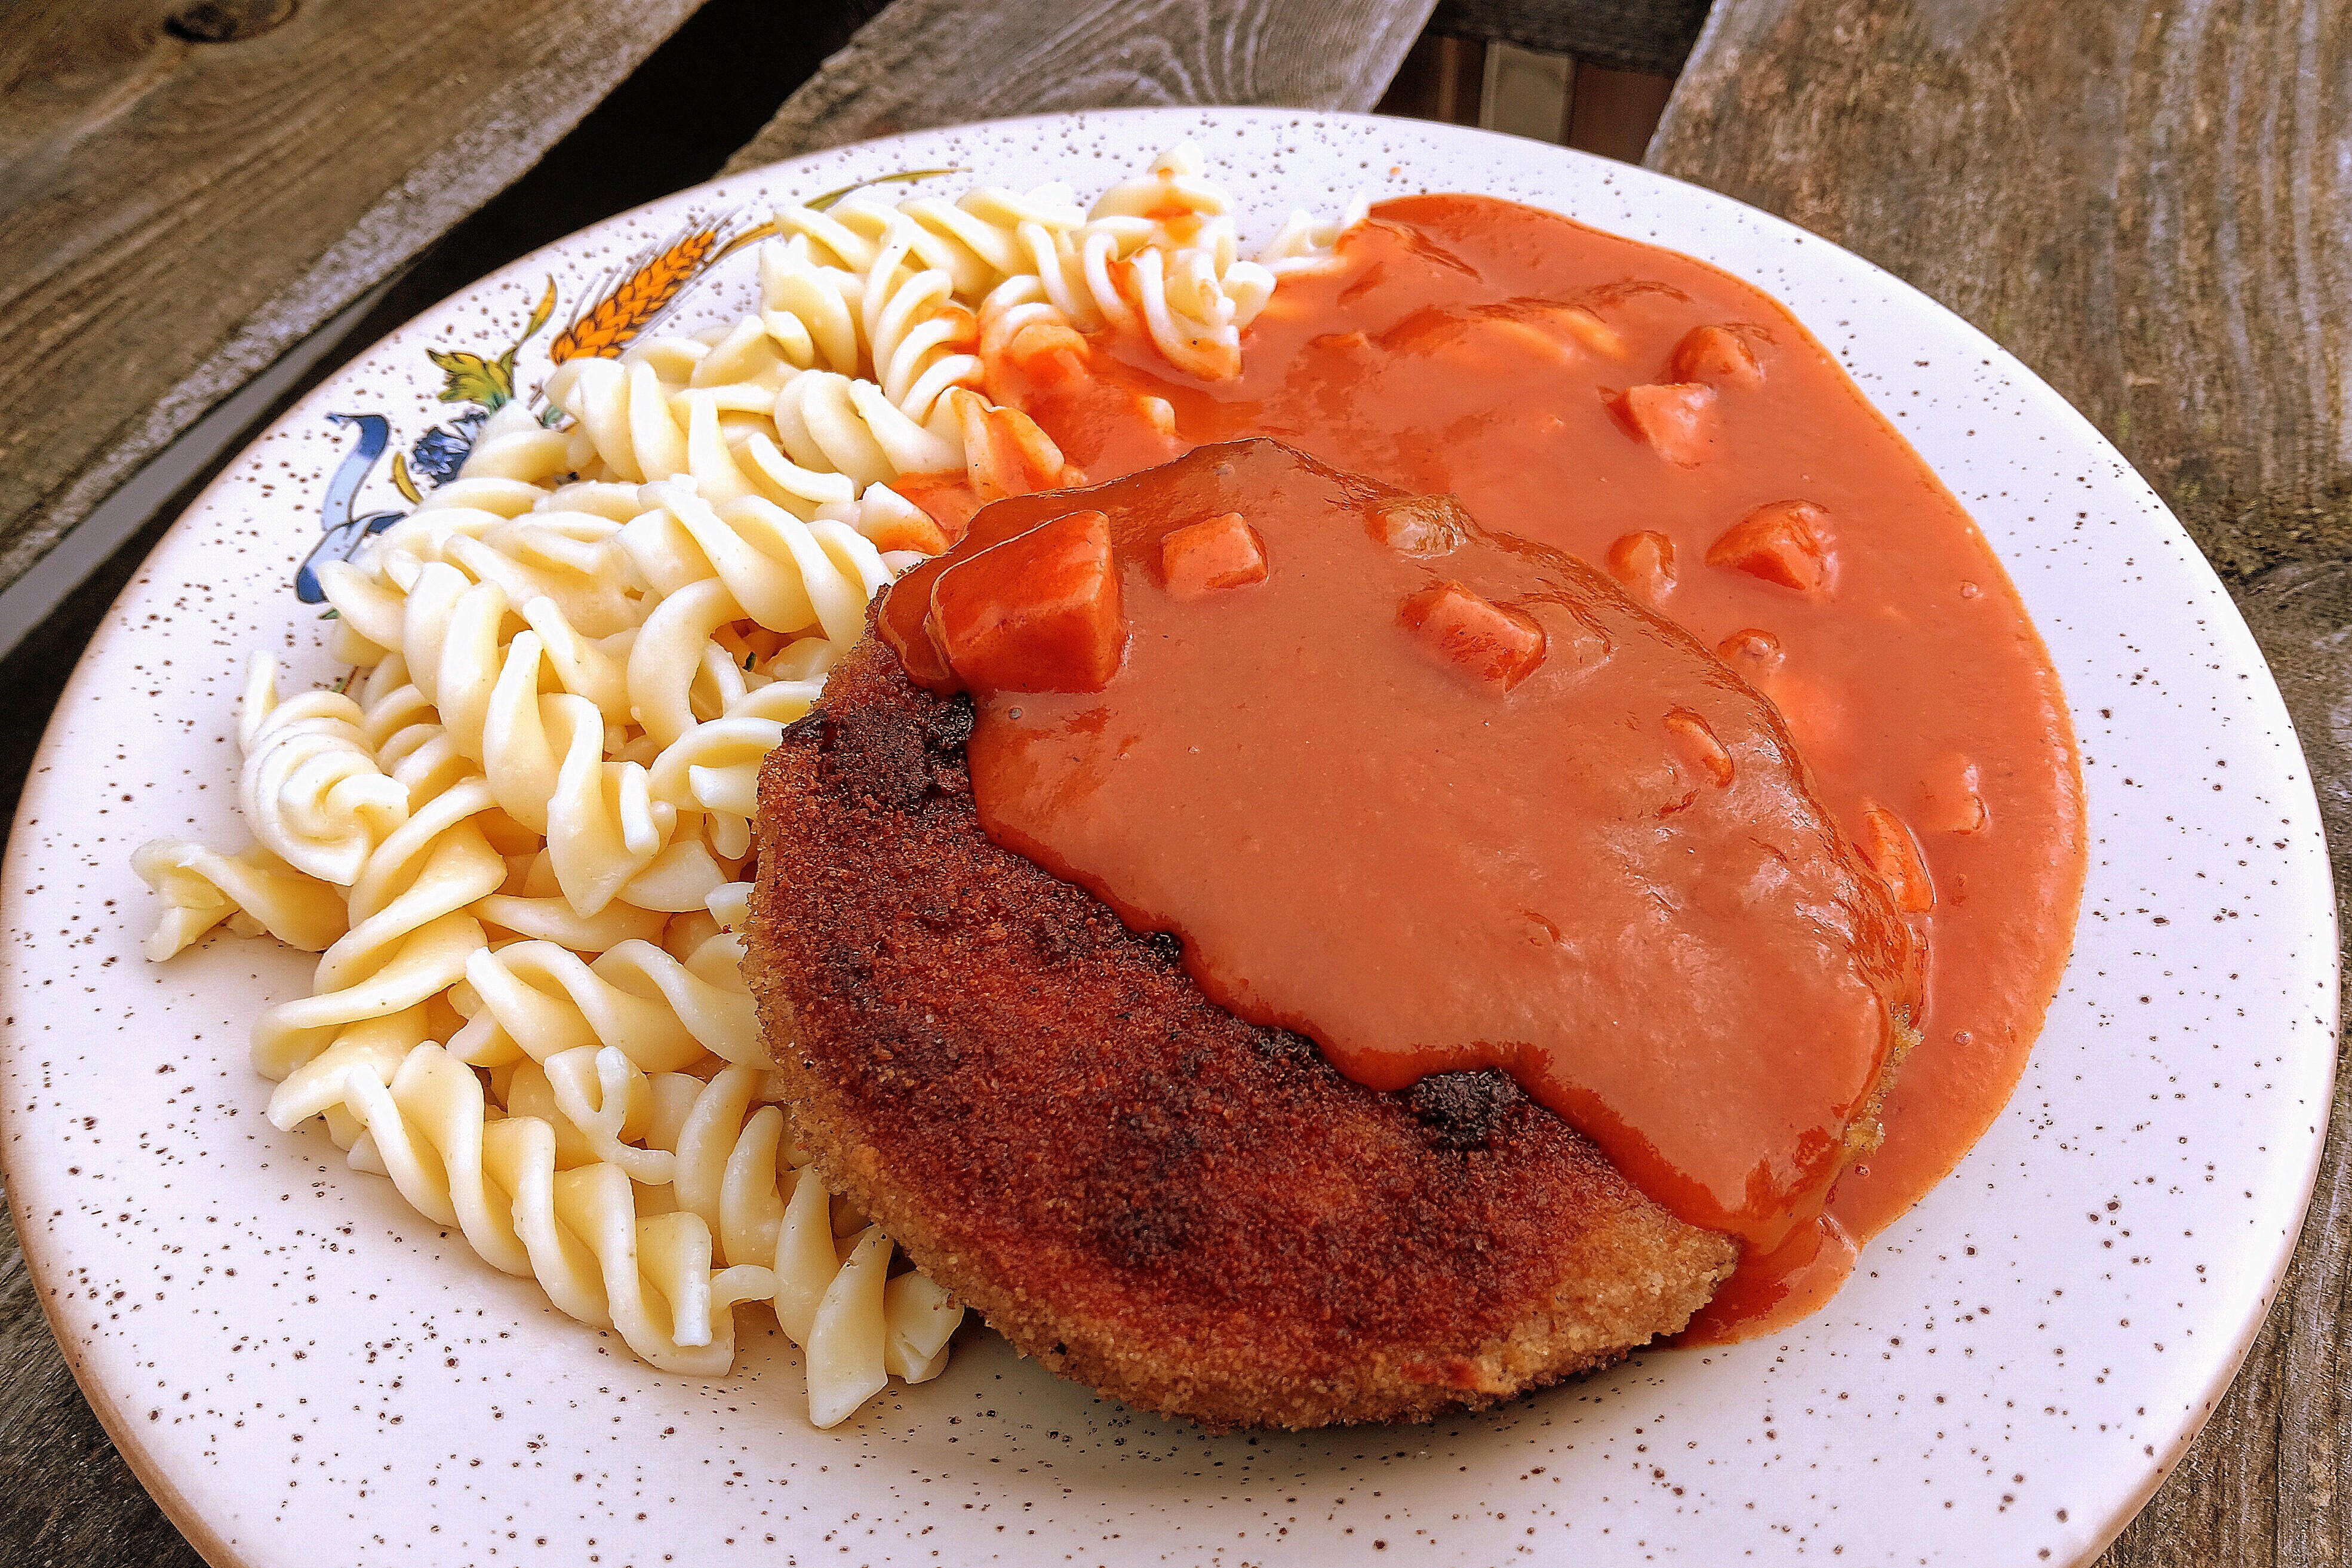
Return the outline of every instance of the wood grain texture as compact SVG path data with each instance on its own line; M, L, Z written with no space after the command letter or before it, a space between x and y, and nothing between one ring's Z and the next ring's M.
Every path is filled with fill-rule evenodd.
M1708 0L1440 0L1429 22L1430 30L1444 36L1488 42L1502 41L1528 48L1566 55L1606 68L1673 77L1682 67L1708 13Z
M1085 0L1081 3L971 5L962 0L898 0L783 104L772 121L730 162L729 173L849 142L979 120L1079 109L1184 104L1268 105L1362 111L1377 103L1429 16L1433 0L1320 0L1311 6L1277 0Z
M2341 900L2352 887L2352 421L2347 410L2347 334L2352 334L2352 253L2343 246L2352 175L2352 0L1717 0L1648 154L1651 165L1780 214L1891 268L1999 338L2093 418L2155 484L2229 581L2279 677L2321 789ZM2110 1568L2312 1568L2352 1561L2352 1072L2342 1072L2319 1185L2292 1273L2243 1371L2183 1463L2103 1561Z
M1655 166L1784 215L1903 275L2003 341L2099 425L2155 483L2221 569L2243 576L2282 560L2340 555L2352 547L2352 249L2342 243L2352 197L2352 6L2334 0L1719 0L1651 153Z
M317 0L191 5L173 0L13 0L0 32L0 363L11 367L0 380L0 583L13 579L139 464L271 360L522 173L693 11L699 0L639 0L622 7L579 0Z

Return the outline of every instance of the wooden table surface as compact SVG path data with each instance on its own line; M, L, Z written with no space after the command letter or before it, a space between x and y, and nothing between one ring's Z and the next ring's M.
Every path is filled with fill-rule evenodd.
M1066 0L1059 5L874 0L806 8L751 0L16 0L0 34L0 590L85 522L131 539L0 665L16 701L0 719L0 784L13 795L67 666L146 545L208 474L205 460L149 468L142 511L119 488L158 453L210 439L223 460L270 406L214 414L276 361L279 403L413 311L535 244L709 174L893 131L1061 108L1179 101L1370 109L1424 27L1668 75L1689 50L1647 162L1790 218L1903 275L2003 342L2093 418L2156 485L2221 574L2273 663L2309 756L2345 888L2352 807L2352 253L2342 244L2352 184L2352 0ZM2105 1557L2111 1568L2293 1568L2352 1562L2352 1131L2347 1074L2296 1263L2244 1370L2181 1466ZM70 1380L5 1222L0 1220L0 1563L107 1567L199 1562L128 1472Z

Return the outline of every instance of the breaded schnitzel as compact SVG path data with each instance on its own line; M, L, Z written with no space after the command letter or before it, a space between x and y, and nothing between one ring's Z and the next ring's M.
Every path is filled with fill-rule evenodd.
M807 1142L826 1172L932 1276L1047 1364L1143 1406L1221 1426L1420 1417L1558 1379L1684 1326L1747 1247L1761 1257L1809 1230L1837 1171L1876 1138L1878 1097L1908 1035L1917 952L1891 896L1821 802L1776 710L1700 646L1580 561L1481 527L1445 498L1412 496L1263 439L1215 447L1092 489L998 501L954 552L904 577L761 777L759 870L745 967Z
M744 968L796 1106L797 1129L824 1172L937 1280L1052 1369L1142 1407L1221 1427L1417 1418L1497 1399L1609 1362L1685 1322L1732 1268L1735 1243L1676 1221L1632 1188L1589 1143L1496 1072L1439 1075L1405 1092L1377 1093L1342 1079L1304 1038L1248 1025L1210 1004L1178 964L1172 939L1132 933L1098 900L988 840L978 823L961 756L971 710L913 687L887 649L870 636L831 674L821 710L790 731L762 776L759 876Z

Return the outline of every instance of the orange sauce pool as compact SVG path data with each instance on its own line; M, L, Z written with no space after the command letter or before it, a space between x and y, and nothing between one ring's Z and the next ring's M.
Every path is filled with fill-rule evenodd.
M1819 1215L1916 1000L1917 945L1893 898L1817 798L1776 710L1711 654L1580 560L1263 440L1217 445L1109 485L1002 500L980 512L957 549L899 580L883 606L879 629L916 681L974 697L967 753L974 803L989 837L1105 900L1130 929L1179 934L1186 969L1210 999L1246 1020L1306 1035L1347 1078L1391 1091L1439 1072L1499 1068L1598 1145L1624 1177L1677 1217L1769 1253Z
M1244 336L1240 375L1210 383L1172 372L1142 343L1095 336L1078 374L1067 364L991 363L992 395L1028 413L1093 483L1150 468L1199 445L1261 435L1413 492L1452 492L1481 522L1583 557L1703 643L1777 706L1811 766L1820 798L1896 886L1927 952L1917 1046L1885 1099L1884 1144L1841 1174L1819 1219L1769 1250L1757 1247L1685 1339L1731 1341L1795 1320L1826 1301L1852 1267L1855 1249L1943 1177L2007 1103L2052 998L2070 946L2086 864L2080 767L2058 679L2011 583L1966 511L1809 333L1765 293L1700 261L1490 197L1433 195L1389 202L1344 237L1328 269L1288 277ZM1725 534L1765 508L1801 500L1812 566L1744 569L1724 563ZM1679 405L1629 390L1705 385Z

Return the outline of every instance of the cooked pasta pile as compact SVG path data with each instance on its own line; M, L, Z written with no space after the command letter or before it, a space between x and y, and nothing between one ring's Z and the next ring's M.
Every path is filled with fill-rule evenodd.
M546 381L547 415L516 401L488 419L460 472L346 561L320 567L347 683L280 700L271 662L257 658L243 692L240 805L256 844L236 856L172 839L142 846L132 863L165 903L148 953L164 960L221 924L322 954L309 994L270 1006L254 1024L251 1050L281 1130L319 1119L353 1167L386 1175L415 1209L663 1371L715 1376L733 1363L736 1306L765 1302L806 1358L810 1418L832 1426L887 1385L936 1376L963 1311L816 1179L793 1138L739 963L760 760L811 703L895 569L950 543L972 508L994 498L1083 480L1033 422L985 395L992 365L1084 350L1083 333L1110 328L1146 337L1171 363L1205 377L1238 372L1241 331L1286 272L1327 257L1342 226L1297 214L1256 262L1239 258L1230 199L1182 145L1082 212L1066 186L780 209L760 258L761 308L724 331L646 340L616 359L572 358Z

